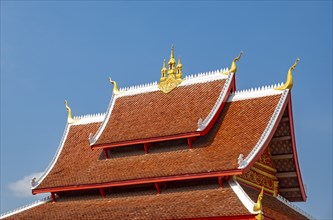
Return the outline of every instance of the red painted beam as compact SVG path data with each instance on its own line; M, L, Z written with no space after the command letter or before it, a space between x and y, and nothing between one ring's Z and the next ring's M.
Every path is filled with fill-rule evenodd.
M220 186L220 188L223 188L223 180L221 176L218 177L218 182Z
M149 152L149 143L144 143L144 149L146 154L150 153Z
M56 193L52 192L51 193L52 202L56 202L56 199L55 194Z
M297 176L299 184L302 197L303 200L306 201L307 197L304 186L300 169L297 152L295 137L294 125L293 118L292 103L291 92L290 90L290 95L288 101L288 112L291 137L292 146L293 150L294 160L295 163Z
M161 191L159 183L154 183L156 189L158 193L157 192L158 196L161 192Z
M103 183L90 184L76 185L57 187L37 189L33 189L32 192L34 194L50 192L70 191L74 190L95 189L102 188L120 186L125 186L145 184L153 183L157 183L173 181L186 180L196 179L211 178L220 176L225 177L236 175L240 175L244 173L244 170L236 169L238 170L233 170L221 171L211 172L192 174L188 174L172 176L163 177L149 178L132 180L118 181Z
M105 198L106 195L105 190L104 188L100 188L100 193L103 198Z
M190 151L192 148L192 139L191 138L187 138L188 143Z
M103 152L104 150L104 154L107 160L108 159L109 159L108 153L108 149L105 149L104 147Z

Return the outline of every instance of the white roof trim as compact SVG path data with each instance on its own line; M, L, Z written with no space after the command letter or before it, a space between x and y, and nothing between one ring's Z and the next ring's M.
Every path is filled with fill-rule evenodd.
M229 75L228 73L227 79L224 85L218 98L215 103L215 104L210 112L207 117L203 120L200 118L199 117L198 123L198 127L197 131L201 131L205 129L211 121L216 114L216 113L224 100L227 94L228 89L232 81L233 75L235 74L231 73Z
M102 124L94 136L89 137L90 145L94 145L97 141L104 130L109 120L117 98L128 96L131 96L144 93L154 92L159 90L157 82L153 82L153 83L134 86L126 88L120 88L120 94L115 95L115 94L112 95L105 118ZM227 68L219 70L211 71L204 73L195 74L195 75L186 76L183 81L178 87L185 86L212 81L216 80L229 79L231 74L227 75L221 74L229 70Z
M264 131L257 143L247 157L243 160L242 158L237 161L239 161L239 165L238 169L243 169L251 162L261 149L263 146L263 145L272 131L273 128L277 121L279 115L286 100L287 96L289 92L289 89L287 89L283 91L281 97L273 114Z
M19 213L24 211L35 207L43 204L48 202L52 200L51 196L50 196L43 198L32 203L18 208L4 213L0 215L0 219L3 219L8 217Z
M79 125L93 123L101 122L103 121L105 117L105 113L99 113L97 114L92 114L80 116L76 116L75 115L74 120L77 119L79 120L70 125Z
M90 145L91 145L95 144L104 130L111 115L117 96L113 95L112 95L108 108L106 115L106 118L105 116L101 126L99 128L94 136L91 135L89 138Z
M103 114L98 114L94 115L88 115L77 117L75 118L80 120L72 124L69 124L67 123L62 137L60 143L60 144L52 160L42 175L38 180L35 180L34 185L32 186L32 190L33 189L37 188L40 183L42 182L52 169L56 163L64 146L66 140L71 126L81 125L86 124L100 122L104 120L105 115Z
M243 204L248 210L250 213L254 214L258 214L261 212L259 211L255 212L253 209L255 203L247 194L239 184L234 178L230 178L229 183L229 184L240 200Z
M244 90L236 91L230 95L227 101L228 102L238 101L243 100L256 98L268 96L277 95L281 94L284 91L278 90L273 89L282 84L277 84L279 85L262 86L262 87L248 89Z
M301 214L309 219L315 219L315 218L300 208L294 204L290 202L285 198L280 195L279 194L276 198L283 203L297 212Z
M228 71L228 69L227 68L219 70L211 71L203 73L188 75L190 76L185 76L182 83L178 85L178 87L190 85L199 83L203 83L220 79L227 79L227 75L221 74ZM117 98L125 96L130 96L139 94L143 93L147 93L157 91L159 91L158 84L156 81L152 83L143 84L119 89L120 93L116 95Z

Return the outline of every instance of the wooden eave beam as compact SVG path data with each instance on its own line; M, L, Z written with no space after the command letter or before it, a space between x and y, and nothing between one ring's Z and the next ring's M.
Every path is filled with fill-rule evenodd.
M298 187L294 187L292 188L279 188L279 192L299 192L300 190L300 188Z
M235 170L222 171L202 173L192 174L188 174L173 176L161 177L141 179L132 180L118 181L103 183L76 185L58 187L54 187L38 189L33 189L31 193L36 194L50 192L72 191L76 190L95 189L112 187L136 185L154 183L161 183L166 182L183 180L200 179L216 177L226 177L235 175L239 175L243 174L244 170L239 169Z
M274 160L278 160L289 159L293 159L293 154L283 154L279 155L273 155L270 157Z
M280 141L291 140L291 136L282 136L278 137L273 137L271 141L273 142L277 141Z
M276 176L278 178L288 178L297 177L297 173L295 172L280 172L282 173L277 173Z

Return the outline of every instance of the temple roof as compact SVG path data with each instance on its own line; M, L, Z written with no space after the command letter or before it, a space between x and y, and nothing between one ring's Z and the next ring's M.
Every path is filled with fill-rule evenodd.
M182 178L188 179L201 177L224 176L242 174L263 149L264 144L268 145L268 138L273 136L272 128L279 125L278 117L282 117L287 102L288 90L283 91L277 91L269 87L252 91L238 92L230 95L224 108L211 130L204 136L193 142L193 150L188 149L186 139L171 140L154 143L149 149L150 153L145 155L142 144L137 144L108 150L110 158L106 159L102 150L91 150L88 139L89 133L96 133L104 119L100 116L97 121L90 119L89 123L77 122L67 126L65 132L61 147L52 166L38 182L32 191L36 193L66 190L87 189L105 186L114 186L153 182L157 182ZM301 182L292 187L304 187ZM244 159L239 161L240 154L244 155ZM183 88L194 89L189 86Z
M171 92L167 94L165 94L159 90L157 84L142 86L135 88L124 89L118 94L114 94L112 98L104 121L96 134L90 138L92 148L98 148L98 146L116 146L127 145L135 143L151 142L162 139L174 139L178 136L199 136L201 131L206 128L230 93L234 74L230 74L229 76L223 75L221 70L185 78L182 83ZM203 125L198 125L199 120L203 120Z
M162 194L156 195L156 191L152 187L148 185L137 188L124 188L112 189L112 192L107 194L105 198L101 198L98 191L64 192L60 195L56 202L44 201L14 212L3 215L2 218L7 217L6 219L18 218L23 219L42 219L46 216L53 219L151 219L192 219L210 217L245 219L252 219L261 212L259 211L253 211L259 192L249 187L240 185L237 181L231 180L225 183L221 189L216 182L211 180L205 181L190 181L173 184L167 184L162 190ZM264 193L262 204L263 207L262 212L265 217L276 219L312 219L313 217L286 201L281 197L273 197Z

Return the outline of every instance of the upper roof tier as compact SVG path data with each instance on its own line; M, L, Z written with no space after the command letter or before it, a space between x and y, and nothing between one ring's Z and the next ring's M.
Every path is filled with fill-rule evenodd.
M152 142L160 140L176 139L180 136L197 136L209 129L209 125L214 121L214 116L222 110L222 107L233 88L234 74L224 75L225 70L221 70L198 75L185 78L180 85L173 89L170 93L166 94L161 91L156 83L151 85L122 91L112 96L105 120L95 135L89 139L92 148L121 146L139 143Z

